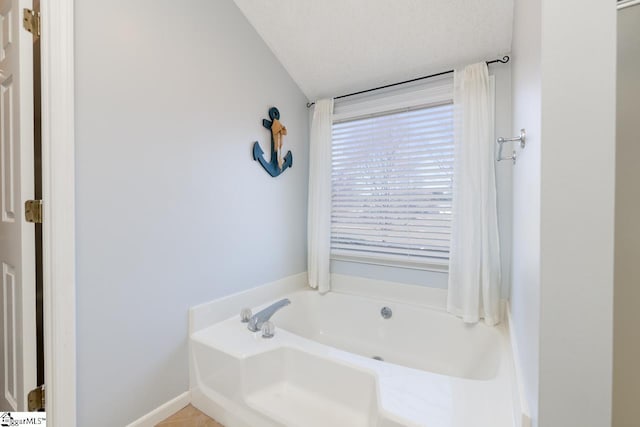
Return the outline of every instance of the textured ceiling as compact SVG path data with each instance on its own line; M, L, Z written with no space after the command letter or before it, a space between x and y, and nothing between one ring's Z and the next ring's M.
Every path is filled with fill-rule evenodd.
M513 0L234 0L247 18L310 100L328 96L334 96L449 69L453 67L497 57L510 51L513 13Z

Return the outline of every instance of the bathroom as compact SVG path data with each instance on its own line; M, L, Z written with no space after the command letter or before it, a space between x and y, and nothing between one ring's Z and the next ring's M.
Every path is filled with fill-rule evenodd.
M617 321L638 323L630 314L614 311L614 276L623 268L631 279L638 275L618 262L619 203L637 193L637 187L617 195L616 176L638 177L632 166L615 167L625 157L616 146L616 46L620 16L640 10L633 0L620 10L611 2L510 0L301 1L284 0L82 1L74 3L75 307L75 399L68 398L75 420L55 426L153 426L190 404L228 427L316 426L312 419L336 408L320 405L307 413L310 422L251 409L253 426L237 414L225 413L223 400L208 404L198 385L224 366L225 357L248 350L239 347L204 363L194 333L231 320L238 336L277 351L298 349L281 357L298 367L325 372L354 404L365 418L332 425L527 427L633 427L640 416L628 397L639 391L637 367L619 354L638 354L638 348L626 348L638 331L614 330ZM493 189L499 251L499 281L493 280L497 319L461 319L447 311L448 265L365 260L337 254L330 261L329 289L309 290L309 263L320 243L309 249L308 221L327 207L309 194L317 152L311 141L317 109L306 104L455 69L458 77L467 66L495 61L486 66L493 107L490 151L502 147L502 157L517 157L496 162ZM396 369L405 354L359 353L304 337L315 321L320 335L325 328L405 340L407 348L428 329L435 329L433 341L451 336L441 358L466 354L469 341L496 344L486 354L500 353L500 362L468 375L467 381L483 382L482 400L469 399L466 412L430 420L397 417L385 410L376 369ZM348 114L362 103L412 97L417 92L456 91L451 73L334 101L333 114ZM285 295L293 301L273 315L274 338L263 338L240 322L240 308L251 308L251 315ZM283 150L292 154L273 178L259 160L270 156L271 123L278 119L286 127ZM246 378L272 374L279 361L269 360L227 371L229 384L242 384L233 398L240 396ZM501 423L491 426L478 402L495 407ZM443 368L423 375L441 379L467 376ZM637 223L623 236L634 236L623 250L637 253ZM638 13L628 19L629 38L640 29ZM397 325L378 333L366 329L371 324ZM379 301L392 310L391 319L382 319ZM370 393L367 405L355 398L362 389ZM420 365L420 352L410 371L430 371ZM639 296L630 290L621 304ZM375 316L367 324L371 300ZM441 99L429 105L452 105ZM257 141L262 154L251 151ZM517 140L495 143L497 137ZM638 207L629 201L629 213Z

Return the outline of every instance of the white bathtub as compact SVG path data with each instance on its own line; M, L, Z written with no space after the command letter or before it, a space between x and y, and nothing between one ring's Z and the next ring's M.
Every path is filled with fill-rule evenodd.
M420 370L463 378L484 380L494 378L500 365L502 331L482 324L469 325L446 313L407 304L392 303L376 299L330 292L323 297L312 291L299 291L287 296L293 303L280 312L275 319L278 327L314 341L367 357L382 357L384 361ZM386 306L390 307L394 313L390 319L384 319L379 312Z
M191 337L191 382L193 404L229 427L321 427L388 427L411 426L438 427L513 427L512 386L512 364L509 351L508 335L504 327L470 326L443 312L418 306L332 292L323 296L312 290L298 290L264 302L263 307L286 295L292 302L271 318L277 327L275 337L267 339L249 331L237 315L202 328L194 328ZM211 313L234 304L224 300L207 308ZM394 311L391 318L383 320L380 311L386 305Z

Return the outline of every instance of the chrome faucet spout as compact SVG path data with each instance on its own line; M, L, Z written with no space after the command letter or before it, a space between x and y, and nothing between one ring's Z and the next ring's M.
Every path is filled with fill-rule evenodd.
M264 323L270 320L270 319L277 311L291 303L289 299L285 298L274 303L257 313L251 317L248 323L248 329L254 332L259 331Z

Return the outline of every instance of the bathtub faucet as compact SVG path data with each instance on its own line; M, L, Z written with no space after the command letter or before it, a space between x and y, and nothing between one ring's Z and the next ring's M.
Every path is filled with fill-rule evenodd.
M289 299L286 298L281 300L274 303L268 307L260 311L251 317L248 323L248 329L253 332L259 331L264 323L270 320L270 319L277 311L291 303Z

